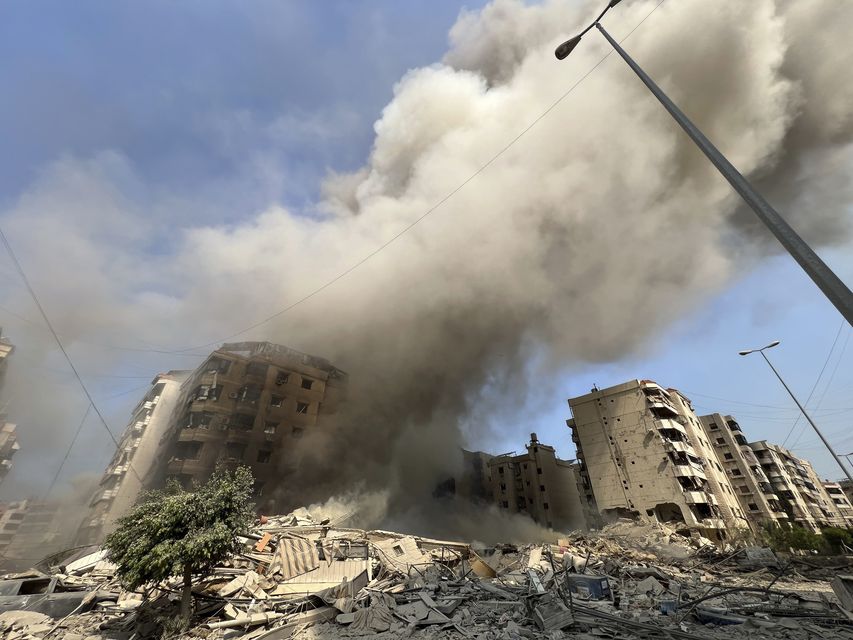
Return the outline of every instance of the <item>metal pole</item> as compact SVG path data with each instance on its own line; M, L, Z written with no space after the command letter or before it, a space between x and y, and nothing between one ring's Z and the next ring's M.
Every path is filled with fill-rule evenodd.
M600 23L596 22L596 26L608 41L705 155L709 159L783 246L821 290L848 322L853 326L853 293L763 197L686 116L606 31Z
M853 483L853 476L843 464L838 456L830 444L788 386L762 350L759 350L762 356L788 393L794 401L804 416L816 432L849 480Z

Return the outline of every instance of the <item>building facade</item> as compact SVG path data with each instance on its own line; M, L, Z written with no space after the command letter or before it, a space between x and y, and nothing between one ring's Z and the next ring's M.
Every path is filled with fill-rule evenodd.
M760 527L761 523L788 524L790 519L755 453L749 444L739 424L732 416L715 413L698 417L708 440L713 446L717 464L722 466L734 489L742 511L747 514L751 522L756 524L753 529Z
M0 387L2 387L8 365L9 358L14 351L14 347L8 338L2 336L2 328L0 328Z
M1 483L11 469L13 456L21 448L17 441L16 425L6 421L6 416L0 410L0 481ZM14 347L8 339L2 336L2 328L0 328L0 389L2 387L8 365L9 358L14 351Z
M74 529L79 521L72 512L76 509L73 505L64 505L60 503L46 503L30 500L25 500L2 505L0 516L0 568L11 571L27 569L49 554L68 547L74 534Z
M670 523L682 530L695 530L713 539L726 539L733 531L749 529L748 519L741 507L731 483L715 453L688 398L676 390L664 388L651 380L633 380L568 400L573 417L567 422L577 449L579 468L579 492L584 501L588 519L597 523L618 517L630 517Z
M288 455L296 441L307 431L315 428L324 415L334 414L346 388L346 374L326 360L267 342L225 343L183 381L168 431L164 437L158 473L159 481L174 479L185 486L206 480L220 463L228 466L245 465L251 468L256 481L255 492L259 509L277 508L268 490L276 486L291 470L292 459Z
M824 488L812 465L807 461L796 456L786 448L764 441L749 443L753 450L791 522L816 532L820 531L821 527L837 526L844 521L828 492Z
M117 519L128 512L144 489L152 484L158 465L158 457L161 452L161 441L172 422L182 383L190 371L172 371L155 376L150 388L132 411L130 421L122 436L118 447L89 503L89 512L81 525L77 538L77 544L96 544L115 528Z
M837 482L824 481L820 483L833 504L838 514L838 523L836 526L853 529L853 505L843 489L841 483Z
M580 497L577 491L577 481L575 465L565 460L557 459L554 448L539 442L536 434L532 433L525 453L518 455L514 453L495 456L488 461L489 474L493 500L500 509L513 513L527 514L536 522L547 527L560 530L583 527L585 523Z

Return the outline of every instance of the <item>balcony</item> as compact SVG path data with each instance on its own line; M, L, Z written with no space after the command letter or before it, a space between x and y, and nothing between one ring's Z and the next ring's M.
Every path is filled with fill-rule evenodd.
M659 430L675 430L681 433L686 437L687 433L683 425L674 419L655 419L654 424L655 428Z
M203 472L207 470L207 465L204 465L200 460L192 459L184 459L172 458L168 464L168 473L176 475L184 474L187 475L194 475Z
M676 477L697 477L707 481L707 477L704 471L700 465L688 464L673 464L673 467Z
M107 489L97 492L91 501L89 506L93 506L99 502L103 501L107 501L111 500L115 498L118 492L118 488Z
M702 491L684 491L683 494L686 504L711 504L709 500L710 495Z
M677 441L665 440L664 443L664 450L669 453L683 453L692 455L696 455L694 448L689 443Z

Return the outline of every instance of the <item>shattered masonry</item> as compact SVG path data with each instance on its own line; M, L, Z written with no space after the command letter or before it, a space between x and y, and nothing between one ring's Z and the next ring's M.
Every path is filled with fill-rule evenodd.
M817 637L853 640L853 576L838 571L841 566L850 571L850 557L810 558L776 554L768 549L715 543L700 536L683 537L666 525L618 521L595 533L570 533L552 543L484 546L430 539L395 532L355 530L300 509L286 516L262 517L242 539L241 551L194 583L195 613L188 631L168 636L177 639L235 640L336 639L345 637L500 640L581 638L585 640L671 638L682 640L727 640L752 637L804 640ZM31 571L0 578L0 634L5 639L125 640L160 637L163 620L177 614L180 578L133 592L122 590L104 550L88 546L47 559Z

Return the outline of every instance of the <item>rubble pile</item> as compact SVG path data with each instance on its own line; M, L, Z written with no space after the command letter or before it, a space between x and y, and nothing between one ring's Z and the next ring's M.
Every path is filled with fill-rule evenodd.
M827 565L774 554L768 549L716 545L700 536L685 537L664 526L619 522L593 533L572 533L554 543L486 547L377 530L369 531L333 525L301 509L286 516L263 517L242 541L242 551L193 585L195 609L191 628L182 631L169 619L176 617L181 582L165 582L138 593L122 590L102 549L82 549L63 559L42 563L37 570L0 579L0 637L16 640L35 638L61 638L65 640L133 640L158 637L179 638L281 640L288 638L336 639L353 637L470 638L494 640L581 638L585 640L635 638L723 639L734 636L796 640L816 637L853 639L853 590L852 563L843 557L833 559L831 580L826 576Z

